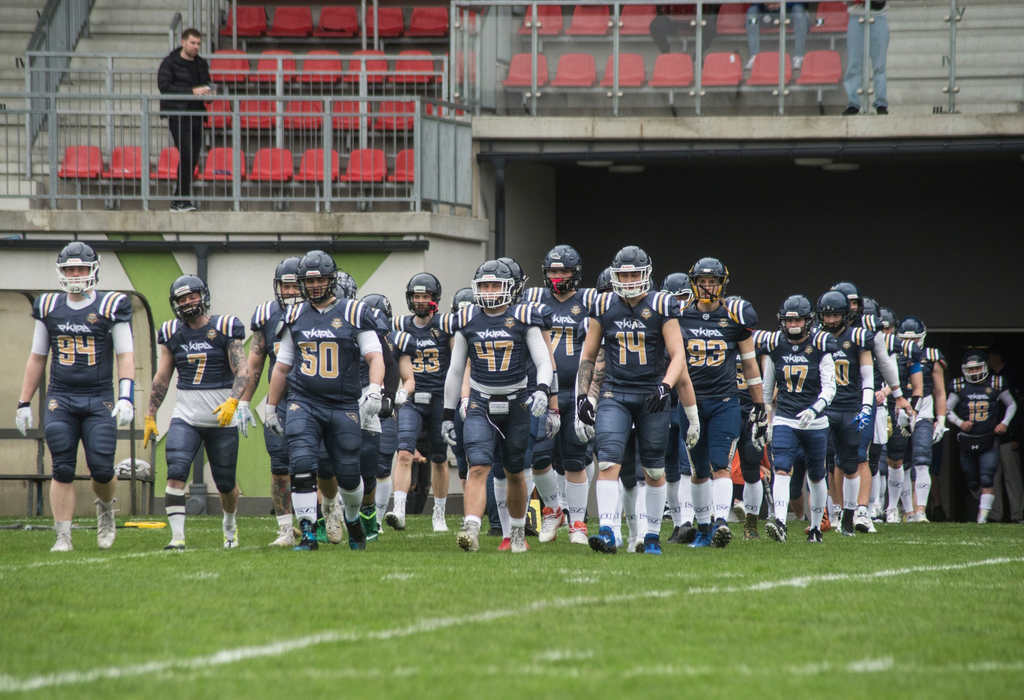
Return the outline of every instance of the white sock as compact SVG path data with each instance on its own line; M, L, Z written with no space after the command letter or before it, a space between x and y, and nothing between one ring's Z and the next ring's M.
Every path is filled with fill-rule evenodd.
M510 529L517 528L525 528L525 517L521 517L519 518L510 518Z
M763 497L763 485L760 480L753 483L744 483L743 494L744 509L746 514L759 515L761 504Z
M71 529L72 521L68 520L69 521L55 521L55 533L57 537L63 536L69 539L71 536ZM181 538L183 540L183 532Z
M630 541L634 540L638 532L637 525L638 521L637 512L637 502L638 490L636 486L631 489L623 489L623 510L625 517L629 539Z
M832 519L837 521L841 516L841 509L840 505L834 502L830 494L827 494L826 499L826 504L829 510L830 516ZM826 483L827 485L827 478Z
M903 488L905 475L903 467L897 468L890 466L888 472L889 474L887 482L888 500L888 509L895 510L898 512L898 506L901 493Z
M361 478L357 487L351 491L340 489L342 503L344 510L344 517L347 522L352 522L358 517L364 493L364 486Z
M393 508L395 513L400 516L405 516L407 493L406 491L395 490L393 493Z
M236 521L236 512L231 512L231 513L224 511L222 517L222 528L225 533L230 533L235 532L237 528Z
M293 491L291 495L292 505L295 516L300 521L304 520L315 524L316 520L317 495L315 491L304 493L299 493Z
M533 493L535 485L535 480L532 469L529 468L524 471L525 487L525 491L527 506L529 508L529 502L533 497Z
M712 482L709 480L702 483L692 483L692 496L695 518L697 523L702 524L710 524L712 515Z
M507 497L507 479L493 479L496 505L501 526L503 539L510 537L510 515L508 510Z
M479 532L482 522L480 516L470 515L465 515L463 523L465 527L470 530L474 530L477 532Z
M600 527L621 527L621 514L617 515L619 495L619 480L603 479L597 479L595 486L595 491Z
M288 528L292 527L293 515L290 513L282 515L277 515L276 518L280 529Z
M682 515L682 510L680 501L681 495L681 482L667 482L667 501L670 515L674 527L678 527L683 524Z
M775 515L776 519L784 523L786 522L789 506L790 494L791 474L778 472L774 475L773 495L773 499Z
M811 517L811 527L820 529L822 521L827 498L827 487L825 479L818 480L820 481L810 483L810 496L809 494Z
M568 513L568 519L571 525L577 522L584 522L586 514L589 486L586 482L582 483L577 483L566 481L566 497Z
M733 503L732 492L733 494L733 484L730 477L712 478L712 493L714 513L714 517L716 521L720 519L725 520Z
M681 518L683 523L693 523L695 518L694 511L694 505L690 475L682 474L679 484L679 496L681 503Z
M390 500L393 484L392 479L390 477L382 479L378 479L375 491L375 506L378 513L378 518L381 518L386 513L389 500Z
M870 499L869 506L875 509L878 505L879 498L881 491L881 475L876 475L871 478L870 493Z
M982 493L980 498L978 518L978 522L982 522L986 521L994 503L995 495L994 493Z
M858 497L860 485L860 476L856 475L852 478L848 478L844 476L842 485L843 495L843 509L854 510L858 507Z
M170 497L178 497L179 505L165 505L165 510L167 514L168 520L172 533L172 540L181 541L185 540L185 526L186 508L184 504L184 497L185 493L184 489L179 489L170 487L166 487L165 492L165 502Z
M905 513L911 513L914 511L912 495L913 485L909 468L904 468L904 480L902 486L901 492L902 508Z
M646 504L646 533L659 535L660 533L666 501L668 488L668 484L663 484L659 486L652 486L648 484L646 490L645 500Z
M556 471L557 494L558 500L558 507L566 511L568 507L567 492L567 481L564 474L558 474Z
M558 486L557 474L553 468L541 473L533 472L533 479L544 506L549 507L556 511L559 507Z
M915 488L918 506L923 509L926 507L931 487L931 477L928 466L916 466L916 475Z

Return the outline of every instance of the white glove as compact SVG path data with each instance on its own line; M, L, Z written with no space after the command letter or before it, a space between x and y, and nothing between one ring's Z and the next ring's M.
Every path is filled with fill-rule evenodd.
M368 416L361 416L361 429L368 432L376 434L381 434L382 430L380 417L376 413Z
M33 425L33 418L31 406L26 406L17 409L15 420L17 430L24 436L26 435L28 430L32 429Z
M587 424L576 418L574 422L574 429L578 442L583 444L587 444L595 437L595 427Z
M813 409L809 408L800 412L797 416L798 422L799 420L798 428L802 430L807 430L817 417L816 413Z
M395 396L394 403L396 407L401 407L407 402L408 398L408 392L404 388L400 386L396 391Z
M534 418L538 418L544 415L548 408L549 398L545 391L538 390L533 393L528 402L529 409Z
M255 427L257 424L254 418L251 410L249 401L239 401L235 414L238 429L243 437L247 437L249 426Z
M897 426L902 436L907 437L911 435L910 415L904 411L900 410L897 413Z
M765 444L772 444L773 434L773 423L770 421L766 427L765 438Z
M689 423L686 434L685 443L688 448L693 448L698 442L700 438L701 428L699 421Z
M545 421L545 429L544 440L550 440L555 437L560 429L561 425L560 413L556 410L548 410Z
M454 421L450 420L443 421L441 426L442 436L447 445L452 448L456 448L457 440Z
M948 430L945 424L946 420L946 416L938 416L935 420L932 439L933 444L937 444L941 441L943 436Z
M359 407L361 420L361 424L365 426L370 422L370 418L378 416L381 409L381 388L379 384L370 383L363 391L359 401Z
M131 401L121 398L116 403L111 413L111 417L116 418L118 427L126 427L132 422L134 415L134 407Z
M264 418L263 422L265 427L275 434L280 435L284 435L284 428L279 421L276 410L276 406L270 404L266 404L264 414Z
M457 466L457 458L451 446L446 445L447 460L448 466Z
M468 397L463 397L460 401L458 408L458 412L461 420L465 422L468 410L469 405L469 401Z

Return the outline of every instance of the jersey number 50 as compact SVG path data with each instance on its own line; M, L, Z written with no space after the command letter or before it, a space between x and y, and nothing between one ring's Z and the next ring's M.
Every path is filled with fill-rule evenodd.
M306 376L328 379L336 379L339 375L339 348L338 343L333 341L325 342L316 342L304 341L298 343L302 363L299 370Z

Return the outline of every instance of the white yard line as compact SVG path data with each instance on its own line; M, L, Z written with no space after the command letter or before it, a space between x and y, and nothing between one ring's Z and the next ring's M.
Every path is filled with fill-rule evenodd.
M159 549L150 551L80 558L75 558L60 554L50 555L54 558L23 564L0 565L0 579L4 573L47 567L97 564L102 565L111 563L115 561L150 557L157 556L172 557L205 552L209 553L219 551L218 549L205 548L201 549L187 549L183 551L166 551ZM261 550L266 548L255 546L243 547L231 551L236 552Z
M904 576L922 572L954 571L986 566L1024 562L1024 557L1002 557L960 563L889 569L861 574L822 574L730 587L694 587L678 590L651 591L603 596L580 596L537 601L515 608L487 610L471 614L437 618L424 618L405 626L373 631L350 631L338 630L261 645L226 649L208 655L78 671L68 671L21 678L0 674L0 692L10 693L156 674L174 670L192 671L231 664L251 659L281 656L298 650L325 644L397 639L419 634L489 622L545 610L591 605L603 605L635 601L642 598L666 598L683 594L704 593L761 592L787 587L805 588L811 584L850 580L869 580ZM793 673L818 673L826 671L873 672L888 670L891 659L870 659L836 667L826 663L792 668ZM1024 665L996 666L988 663L959 665L956 669L968 671L1024 670ZM665 665L650 670L655 673L693 675L704 672L698 667L684 667Z

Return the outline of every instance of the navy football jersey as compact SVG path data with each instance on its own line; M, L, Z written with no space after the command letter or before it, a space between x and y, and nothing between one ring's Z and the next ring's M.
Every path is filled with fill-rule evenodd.
M557 372L559 390L571 389L575 384L579 361L585 337L579 333L580 325L591 312L597 293L593 288L579 289L565 301L559 301L547 287L534 287L526 290L524 299L529 302L540 304L550 310L550 340Z
M605 354L606 372L603 388L633 391L654 389L663 378L665 350L662 327L665 322L679 317L680 309L678 300L668 292L649 292L640 303L632 307L615 293L604 293L595 300L592 316L601 324ZM730 380L735 386L735 378L730 375Z
M973 436L991 435L1001 418L999 395L1005 390L1002 377L997 375L991 375L981 382L972 383L961 377L954 379L951 386L951 393L955 393L959 399L954 409L957 416L973 423L971 430L966 433Z
M284 326L284 312L276 300L272 300L259 305L254 312L251 321L250 328L253 332L262 334L269 363L267 370L268 379L272 375L280 344L280 339Z
M751 337L752 331L757 322L757 315L750 303L742 299L730 299L711 312L701 312L694 304L683 310L680 320L680 326L686 352L689 373L697 398L701 400L733 397L738 392L734 370L738 354L737 343Z
M385 368L385 374L382 386L386 395L393 399L396 391L401 382L397 363L399 354L411 354L412 342L409 335L400 331L381 331L378 327L377 334L381 345ZM360 382L362 388L369 385L369 363L360 355Z
M115 323L131 321L132 311L131 301L125 294L114 292L96 292L93 301L81 309L72 309L67 303L67 293L47 293L35 298L32 309L32 317L45 325L49 336L51 360L48 391L75 394L111 393L112 389L114 360L112 329Z
M910 380L910 369L913 364L919 363L921 367L923 388L923 396L930 396L934 388L934 381L932 374L934 363L939 362L944 369L946 365L942 352L934 348L922 348L914 341L903 341L911 346L909 350L900 354L897 359L900 378L904 394L908 396L912 395L912 386Z
M783 418L795 419L800 412L812 406L821 392L820 361L826 355L833 355L839 348L835 338L829 333L814 331L800 343L793 343L778 330L763 337L763 349L771 358L774 364L774 378L778 393L776 400L776 415Z
M177 319L163 323L158 332L158 343L166 346L172 354L178 375L177 386L178 390L198 390L231 388L235 378L230 366L227 348L233 340L245 341L245 328L241 320L231 315L212 315L204 326L194 329Z
M862 350L873 351L874 333L863 327L847 327L837 336L833 336L839 346L834 355L836 393L830 407L833 411L846 412L858 412L862 406L862 383L859 354Z
M465 306L456 313L452 321L454 328L465 337L468 347L468 354L472 379L482 384L493 386L510 386L526 382L528 369L532 364L530 353L526 343L526 335L529 328L534 327L542 329L544 322L534 304L520 304L512 305L502 313L494 316L488 314L480 307L474 304Z
M398 346L398 353L410 355L417 392L428 392L438 396L443 395L444 382L450 363L450 341L453 334L450 314L434 314L427 325L422 327L417 325L413 314L407 314L394 318L394 329L408 335L411 343L407 352Z
M908 398L911 394L909 372L910 366L916 363L920 363L923 353L919 345L909 340L901 340L893 333L885 333L884 336L887 350L890 355L894 355L897 363L897 368L901 386L906 387L903 391ZM876 390L882 388L886 383L879 370L879 365L876 359L874 377Z
M737 355L735 366L736 366L736 380L737 390L741 408L746 416L753 407L753 402L751 398L749 388L743 369L743 363Z
M330 404L352 405L357 403L361 393L360 370L360 353L357 336L362 331L378 331L380 326L375 310L362 302L348 299L339 301L322 311L305 302L287 309L285 320L295 347L295 361L288 375L289 396L300 395L305 398Z

